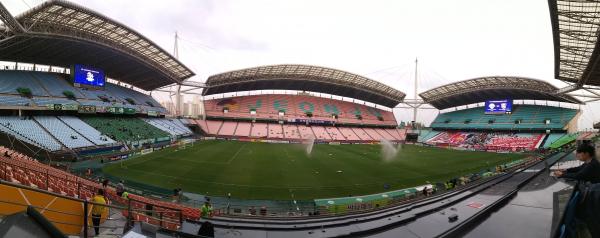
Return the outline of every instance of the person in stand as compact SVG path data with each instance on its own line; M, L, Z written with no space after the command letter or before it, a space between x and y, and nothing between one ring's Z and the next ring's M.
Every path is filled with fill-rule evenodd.
M120 180L116 187L116 193L118 196L122 196L123 193L125 189L124 188L124 181L122 180Z
M96 195L92 198L91 202L95 203L92 208L92 222L94 227L95 235L99 235L99 229L102 213L104 213L106 207L101 205L103 204L106 205L107 203L105 199L104 189L99 189Z
M566 169L568 170L555 170L554 175L560 178L565 178L577 180L594 183L600 183L600 164L596 158L595 160L595 149L592 145L588 144L580 144L576 150L576 157L578 160L583 162L583 164L577 167Z
M207 218L212 217L213 213L213 209L211 204L209 203L211 202L206 201L203 206L202 206L200 210L201 214L201 218Z
M129 198L129 193L125 191L124 191L121 196L121 198L124 198L122 199L128 200Z
M109 195L108 192L109 180L105 178L105 179L102 180L102 186L104 197L105 200L107 204L110 203L108 195Z
M180 188L177 188L173 190L172 198L172 202L177 203L181 202L180 201Z

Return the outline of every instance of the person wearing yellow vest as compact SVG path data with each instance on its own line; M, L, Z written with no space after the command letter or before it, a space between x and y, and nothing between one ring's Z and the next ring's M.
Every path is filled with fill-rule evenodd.
M124 191L121 196L122 198L126 200L129 199L129 193L125 191Z
M102 213L105 211L106 207L98 204L106 204L106 202L103 189L99 189L97 193L91 200L91 202L95 203L92 208L92 221L94 228L95 234L99 236L99 229L101 218Z
M202 219L203 218L207 218L212 217L213 209L211 205L207 200L203 205L200 210Z

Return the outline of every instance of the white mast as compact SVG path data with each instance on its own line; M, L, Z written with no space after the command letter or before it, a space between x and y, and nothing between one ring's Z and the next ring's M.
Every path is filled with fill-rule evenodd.
M416 103L418 97L417 93L418 77L417 72L418 74L418 60L419 59L415 58L415 64L414 83L414 100ZM418 107L414 107L413 110L413 127L415 123L416 125L417 117L417 112Z
M175 108L175 116L181 116L182 114L182 107L181 88L181 84L177 85L176 93ZM178 48L178 34L176 30L175 34L174 49L174 57L177 59L179 59Z

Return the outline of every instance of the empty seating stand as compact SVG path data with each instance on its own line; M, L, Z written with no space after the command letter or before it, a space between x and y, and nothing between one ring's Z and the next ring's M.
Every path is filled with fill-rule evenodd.
M234 136L244 137L248 137L250 134L250 132L252 124L249 122L238 122L236 128Z
M361 138L357 136L351 128L343 127L339 127L341 128L338 128L341 134L349 141L360 141L361 139Z
M301 136L297 126L296 125L292 125L284 124L283 127L284 134L285 138L294 140L301 139Z
M75 130L91 142L97 145L107 145L117 143L113 139L109 138L105 135L103 135L97 130L87 124L78 118L73 116L58 116L59 119L69 126Z
M512 114L503 114L497 115L485 114L483 107L472 108L449 112L439 114L432 123L431 127L438 130L451 129L487 129L510 130L537 130L542 129L560 130L564 129L569 122L574 118L578 111L574 109L549 106L534 105L515 105Z
M150 96L132 89L109 83L106 83L105 89L93 89L75 88L68 79L68 75L46 72L21 71L9 70L2 70L0 73L0 107L5 106L17 106L24 107L39 106L43 107L48 105L57 104L75 104L111 107L109 106L132 108L142 112L146 112L150 110L162 113L166 113L166 109ZM30 89L32 99L22 97L18 91L18 88ZM74 98L67 97L71 92Z
M330 126L326 127L325 128L325 129L330 136L332 140L337 141L344 141L346 140L345 136L335 127Z
M71 100L64 98L43 97L35 97L31 99L35 102L35 104L38 106L44 106L58 104L72 104L79 105L79 103L77 101Z
M11 94L19 95L18 88L28 88L31 92L32 95L41 96L49 96L48 92L33 78L30 72L24 71L0 71L0 93Z
M145 105L153 107L160 107L160 105L155 99L150 96L134 90L123 87L118 85L107 83L106 86L106 90L111 92L111 94L120 99L129 103L127 100L128 98L133 100L136 105Z
M183 136L190 135L192 134L191 130L184 125L181 121L175 119L161 118L145 118L141 119L153 126L163 131L168 133L173 136Z
M16 95L0 95L0 106L29 106L33 105L33 101L31 99Z
M253 137L267 137L268 135L268 127L267 123L253 123L251 130L250 136Z
M300 133L300 135L302 139L315 139L316 137L314 133L313 132L310 127L303 125L299 125L297 126Z
M224 123L221 121L216 121L208 120L206 121L208 132L209 134L213 135L217 135L221 126Z
M222 128L219 133L221 135L226 136L230 136L234 135L238 122L227 121L225 123L224 121Z
M374 140L379 141L383 139L383 135L382 137L375 129L371 128L363 128L366 133Z
M273 123L269 123L268 126L268 132L269 130L268 136L269 138L282 139L284 138L284 134L282 125Z
M81 118L84 122L91 126L103 134L116 141L125 142L132 141L136 141L148 139L169 139L169 134L137 118L111 117L103 117L87 116Z
M352 128L353 132L361 139L359 140L366 141L371 141L375 140L368 135L362 128Z
M55 104L75 104L101 106L112 106L133 108L139 111L145 112L151 110L165 113L166 109L150 96L132 89L109 83L106 83L105 90L97 89L93 89L75 88L66 78L69 76L57 73L10 70L2 70L0 73L0 106L43 106ZM31 91L32 99L24 98L19 95L18 88L25 88ZM67 99L67 93L72 93L75 98Z
M39 72L21 72L24 73L28 73L32 75L34 79L35 79L39 82L41 87L42 87L48 92L49 96L61 98L65 98L64 92L67 91L71 92L77 98L84 98L83 94L80 93L79 90L73 87L70 82L65 79L66 75L60 75L55 73Z
M332 121L343 124L370 125L381 125L396 126L397 124L394 116L391 111L345 101L304 95L270 94L268 95L255 95L225 98L208 100L204 101L206 114L208 117L245 118L268 119L272 120L305 119ZM333 118L337 115L337 119Z
M388 131L380 128L376 128L375 130L380 136L381 134L382 139L388 140L389 141L400 140L400 139L395 137L391 134L387 132Z
M209 136L228 138L234 137L243 138L249 137L254 138L267 138L276 140L297 141L309 139L314 139L322 141L333 141L359 143L364 142L370 142L384 140L399 142L404 141L406 137L406 130L394 128L366 128L358 127L307 125L303 124L289 124L271 123L239 121L200 120L193 121Z
M37 116L34 117L37 122L49 132L51 133L53 137L60 141L65 146L72 149L77 148L94 146L95 145L70 127L65 124L57 118L53 116Z
M18 139L30 144L51 151L55 151L60 150L64 147L55 139L43 128L31 118L12 116L0 116L0 130L3 132L11 135Z
M311 126L310 129L312 129L316 139L323 140L332 140L331 136L328 133L323 126Z

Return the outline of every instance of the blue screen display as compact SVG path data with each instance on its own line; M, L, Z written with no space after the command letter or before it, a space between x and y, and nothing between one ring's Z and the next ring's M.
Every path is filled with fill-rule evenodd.
M98 69L82 65L77 64L73 66L73 70L72 74L74 79L75 86L84 86L101 87L105 87L105 75L103 70Z
M502 114L512 112L512 100L506 99L502 99L504 100L491 100L485 101L485 113L488 114Z

